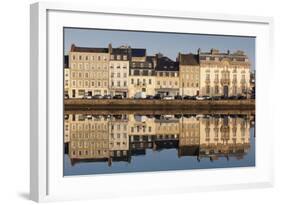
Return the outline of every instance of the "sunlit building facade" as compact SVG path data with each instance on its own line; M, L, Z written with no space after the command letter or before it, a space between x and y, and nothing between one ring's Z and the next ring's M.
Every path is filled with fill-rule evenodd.
M80 98L86 95L92 96L95 95L105 95L109 93L108 87L109 75L109 48L96 48L78 47L73 44L69 53L70 78L70 82L69 89L70 94L69 97L72 98Z
M179 63L179 89L180 95L184 96L189 95L187 96L192 96L199 95L199 91L200 87L199 88L200 82L200 71L199 56L194 54L182 54L180 53L178 57Z
M201 52L199 49L200 73L200 89L199 91L200 95L217 96L233 96L242 95L247 96L247 95L251 89L250 86L250 63L248 58L243 51L237 51L233 53L228 52L224 53L219 52L219 50L212 48L210 52Z

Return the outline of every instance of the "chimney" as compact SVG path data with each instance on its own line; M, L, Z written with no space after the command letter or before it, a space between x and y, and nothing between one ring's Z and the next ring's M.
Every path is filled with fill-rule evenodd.
M112 44L110 42L108 46L109 53L112 53Z
M200 47L199 49L198 47L197 54L200 55L201 51Z
M72 44L71 46L71 50L69 51L74 52L75 48L75 44Z

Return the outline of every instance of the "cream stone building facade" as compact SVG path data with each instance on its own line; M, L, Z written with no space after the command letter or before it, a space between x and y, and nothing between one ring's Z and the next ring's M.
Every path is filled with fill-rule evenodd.
M109 79L109 48L95 48L77 47L74 45L72 45L69 54L70 77L69 94L69 98L80 98L86 95L90 95L91 96L99 94L101 95L105 95L109 93L108 85Z
M228 53L220 53L219 50L213 49L209 52L204 53L199 51L200 69L200 95L219 96L230 96L243 95L247 96L247 94L250 90L250 63L248 58L243 51L238 51L234 53L226 52Z
M128 89L129 69L129 48L125 47L122 47L118 48L112 48L110 53L109 70L109 85L110 93L112 96L117 95L121 95L125 97L129 96L128 95Z
M200 85L200 71L199 56L194 54L182 54L180 53L178 57L179 63L179 85L180 85L179 89L180 95L185 96L192 96L199 95Z
M179 66L178 62L173 61L167 57L162 56L162 54L157 54L156 57L156 65L155 69L156 73L156 80L155 78L156 83L155 88L155 92L156 94L160 94L164 96L172 96L179 95L180 93L179 86Z
M155 95L155 71L153 67L153 63L151 61L139 62L134 61L130 63L130 72L128 89L129 91L129 98L133 98L137 93L143 93L146 95Z

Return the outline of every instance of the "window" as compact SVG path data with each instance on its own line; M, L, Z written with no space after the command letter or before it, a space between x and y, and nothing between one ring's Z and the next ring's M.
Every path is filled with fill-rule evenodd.
M106 56L103 56L103 60L106 61L107 60Z
M76 85L76 81L74 79L72 82L72 86L75 87Z
M80 71L78 74L79 79L80 78L82 78L82 73Z
M151 79L149 79L149 83L151 86L152 82Z
M78 86L81 87L82 87L82 81L80 79L78 82Z
M85 81L85 87L88 87L89 85L89 81Z
M72 72L72 78L75 78L76 77L76 73L74 72Z
M131 79L131 84L134 84L134 79Z
M114 60L114 55L111 55L110 58L112 60Z
M120 60L121 58L121 56L119 55L117 55L117 60Z
M73 63L71 64L71 68L75 69L76 65L77 64Z
M120 77L120 73L117 73L117 77L121 78Z
M146 82L146 79L143 79L143 83L145 86Z
M127 85L127 81L124 81L124 87L128 86Z
M91 81L91 86L94 87L95 87L95 81Z
M83 69L83 64L81 63L79 63L79 67L77 68L82 69Z
M85 78L88 78L89 77L89 73L85 73Z
M99 80L98 82L98 87L102 86L101 85L101 82Z
M102 60L101 59L101 56L98 56L98 61Z
M88 56L85 56L85 60L88 60Z
M111 77L114 77L114 73L111 73Z
M125 79L127 77L127 73L124 73L123 77L124 76Z
M127 55L124 55L123 58L123 60L127 60Z
M208 86L210 85L206 86L206 94L210 94L210 86Z
M117 81L117 86L120 87L120 81Z
M218 94L219 92L219 86L215 86L215 94Z
M80 54L79 59L80 60L82 60L82 56Z
M111 85L114 86L114 81L113 82L112 80Z
M75 60L75 55L74 56L73 54L72 59Z
M83 90L78 90L78 95L82 96L83 95L84 97L85 91Z

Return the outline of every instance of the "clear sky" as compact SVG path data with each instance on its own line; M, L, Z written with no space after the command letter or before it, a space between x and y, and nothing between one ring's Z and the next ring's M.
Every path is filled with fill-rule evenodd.
M210 35L191 34L183 33L185 34L173 33L150 32L134 31L108 30L93 29L65 28L64 33L64 51L66 55L70 49L71 44L73 43L77 46L86 47L107 47L110 42L114 48L123 45L128 45L134 48L147 48L147 55L153 55L159 52L172 59L175 60L179 52L184 53L196 53L199 47L204 52L208 51L212 48L218 49L222 52L229 50L233 52L237 50L243 50L248 56L254 71L255 67L255 37L228 36Z

